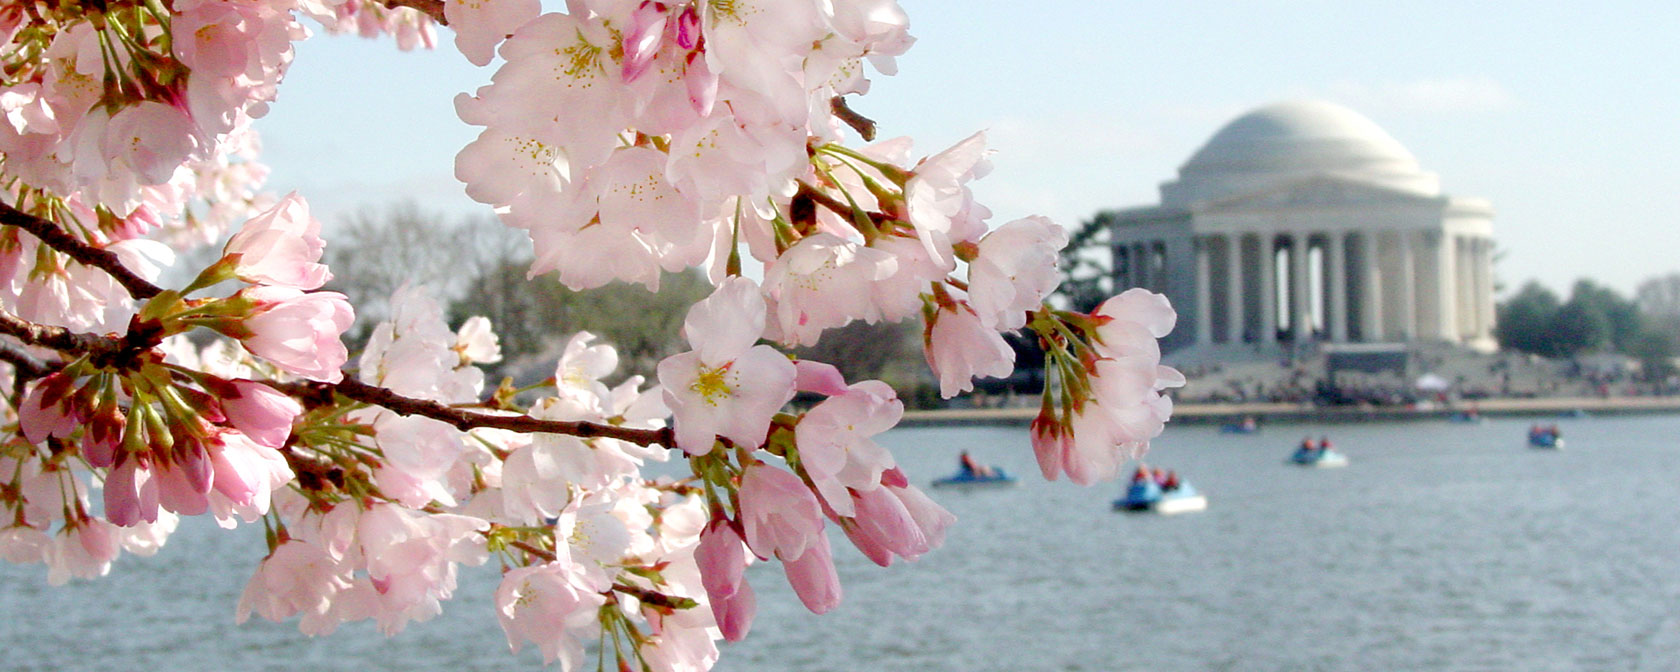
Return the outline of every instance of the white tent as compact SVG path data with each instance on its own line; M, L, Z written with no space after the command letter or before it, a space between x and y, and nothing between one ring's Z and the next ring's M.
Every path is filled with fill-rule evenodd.
M1419 390L1434 391L1443 391L1452 387L1452 383L1444 377L1434 373L1427 373L1417 379L1415 385Z

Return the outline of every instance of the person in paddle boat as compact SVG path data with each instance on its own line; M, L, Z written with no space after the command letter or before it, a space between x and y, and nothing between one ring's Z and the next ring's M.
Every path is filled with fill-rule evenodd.
M1303 438L1299 446L1298 450L1301 454L1306 455L1315 452L1318 448L1317 446L1310 436Z
M1328 452L1332 450L1332 446L1331 442L1326 435L1321 437L1318 443L1318 450L1321 452Z
M986 465L981 464L974 460L967 450L961 452L959 459L959 464L962 476L969 478L990 478L994 476L994 472L992 468Z
M1131 480L1132 485L1139 484L1153 480L1153 475L1149 467L1140 464L1134 473Z
M1181 483L1179 478L1175 471L1167 471L1164 479L1160 484L1164 492L1171 492L1176 490L1180 487Z

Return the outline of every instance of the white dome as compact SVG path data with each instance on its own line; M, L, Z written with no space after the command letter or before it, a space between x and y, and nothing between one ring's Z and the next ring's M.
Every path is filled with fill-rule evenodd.
M1435 175L1422 171L1414 155L1374 122L1346 107L1323 101L1292 101L1265 106L1243 115L1225 125L1179 169L1179 180L1162 185L1163 204L1173 206L1243 194L1281 182L1316 175L1331 175L1368 182L1421 195L1439 195L1439 183Z

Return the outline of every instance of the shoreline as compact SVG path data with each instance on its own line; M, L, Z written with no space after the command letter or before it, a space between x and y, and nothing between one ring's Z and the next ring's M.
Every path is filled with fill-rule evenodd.
M1556 417L1560 415L1591 414L1611 415L1680 413L1680 396L1654 396L1650 397L1561 397L1484 399L1451 405L1322 407L1301 403L1176 403L1168 425L1225 424L1251 415L1261 422L1302 422L1343 423L1377 421L1444 420L1456 413L1474 407L1483 417ZM1038 413L1038 405L1028 407L951 409L906 411L899 427L982 424L1027 426Z

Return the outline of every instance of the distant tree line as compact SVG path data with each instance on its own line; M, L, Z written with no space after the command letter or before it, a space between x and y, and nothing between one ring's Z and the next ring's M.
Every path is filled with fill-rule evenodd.
M361 310L354 332L363 336L389 314L388 297L403 285L424 285L447 309L452 326L478 314L490 319L500 339L504 360L488 369L492 377L507 376L522 385L549 377L566 342L575 332L589 331L618 350L622 375L641 375L652 380L658 360L688 349L680 333L687 308L712 291L704 276L693 271L663 275L658 294L639 286L617 282L592 290L574 291L557 282L530 283L525 279L532 257L526 234L485 217L452 224L411 204L400 204L382 211L366 210L344 220L326 259L336 277L328 288L346 293ZM860 322L826 332L818 344L798 350L794 354L836 364L849 380L882 379L906 395L908 402L937 403L936 384L924 379L920 331L914 324L874 325Z
M1680 273L1647 280L1639 286L1633 299L1625 298L1613 290L1584 279L1576 281L1567 300L1561 300L1556 294L1533 280L1497 307L1495 335L1502 349L1529 353L1548 358L1565 358L1594 353L1617 353L1640 360L1647 372L1665 374L1675 371L1672 360L1680 351Z

